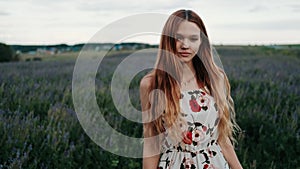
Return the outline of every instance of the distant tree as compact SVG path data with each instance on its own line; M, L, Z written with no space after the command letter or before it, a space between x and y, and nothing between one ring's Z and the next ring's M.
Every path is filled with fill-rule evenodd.
M0 62L16 61L20 60L19 59L18 53L17 55L15 52L10 46L3 43L0 43Z

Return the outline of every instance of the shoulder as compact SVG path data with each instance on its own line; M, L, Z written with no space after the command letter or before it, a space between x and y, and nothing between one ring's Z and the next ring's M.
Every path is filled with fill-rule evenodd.
M152 74L148 74L146 75L141 79L140 84L140 89L141 91L145 91L149 90L151 86L153 81L154 81L154 75Z
M140 83L140 98L141 102L142 110L146 110L149 105L149 93L151 90L152 85L154 81L154 76L150 74L145 75L141 80Z

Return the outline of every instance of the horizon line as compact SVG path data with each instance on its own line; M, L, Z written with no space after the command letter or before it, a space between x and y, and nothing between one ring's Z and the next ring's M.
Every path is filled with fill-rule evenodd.
M139 42L133 41L131 42L123 42L119 43L107 42L87 42L69 43L47 43L49 44L43 43L27 43L14 43L8 44L10 43L0 42L1 43L3 43L7 45L14 46L12 45L27 46L50 46L61 45L65 45L72 46L80 44L113 44L130 43L135 43L153 45L159 45L159 43L153 43ZM300 42L296 43L295 42L292 42L288 43L211 43L211 45L216 46L269 46L276 45L280 46L291 45L300 45Z

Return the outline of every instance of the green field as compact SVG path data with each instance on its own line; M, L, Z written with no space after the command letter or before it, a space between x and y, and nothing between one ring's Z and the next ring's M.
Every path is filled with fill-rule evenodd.
M85 133L78 122L72 101L72 77L75 61L78 53L66 53L53 56L21 56L23 61L6 63L0 63L0 135L0 168L111 168L142 168L141 159L134 159L117 156L103 150L92 141ZM300 46L283 46L279 48L275 48L260 46L216 46L226 73L230 81L232 96L235 102L237 121L243 132L237 135L238 144L235 149L244 168L268 168L279 169L286 168L291 169L300 168L300 131L299 124L300 110L299 106L300 100L300 93L299 89L300 81ZM106 108L103 114L109 123L117 130L130 136L142 137L142 125L127 120L119 115L113 104L107 85L110 81L113 72L116 67L126 56L126 51L121 53L111 53L104 61L103 67L99 72L102 78L96 79L96 93L98 105ZM139 109L138 84L145 71L137 75L131 83L130 94L132 103ZM39 57L42 61L24 61L32 57ZM114 119L118 119L117 124Z

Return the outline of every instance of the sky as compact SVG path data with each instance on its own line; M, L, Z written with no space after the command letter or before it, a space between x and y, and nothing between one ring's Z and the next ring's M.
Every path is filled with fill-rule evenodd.
M179 9L190 9L196 12L202 19L206 26L210 40L214 44L240 44L244 45L265 44L300 44L300 0L253 0L249 1L243 0L142 0L83 0L0 0L0 42L8 44L38 45L41 44L61 44L63 43L71 45L79 43L86 43L100 30L104 28L108 25L123 18L138 14L147 13L159 13L169 15ZM159 35L142 35L125 41L131 41L154 44L159 44Z

